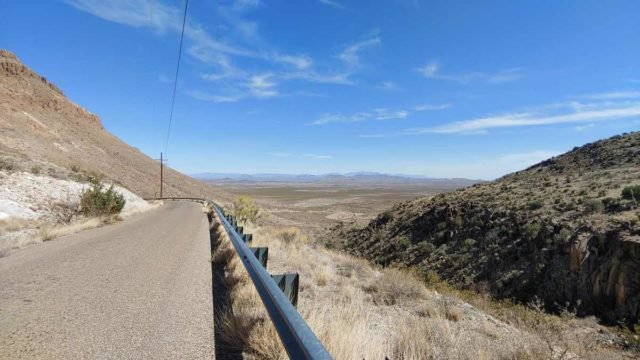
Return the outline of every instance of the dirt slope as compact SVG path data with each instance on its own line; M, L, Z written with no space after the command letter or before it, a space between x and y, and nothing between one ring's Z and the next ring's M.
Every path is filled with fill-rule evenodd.
M525 302L542 302L549 311L569 310L582 314L597 314L609 321L637 323L640 309L640 213L635 200L621 198L623 187L640 184L640 131L592 143L519 172L508 175L492 183L481 184L432 198L404 202L383 213L363 228L350 228L341 224L327 234L325 240L328 244L385 265L395 263L418 267L425 273L431 271L458 285L486 290L501 298L509 297Z
M20 163L49 163L71 170L79 175L95 173L102 174L108 179L113 180L143 197L155 196L158 192L159 172L158 163L122 141L104 129L98 117L68 100L60 89L24 65L12 53L0 49L0 150L5 166L20 168ZM227 200L230 195L214 186L206 184L170 169L165 170L165 196L206 196L220 200Z

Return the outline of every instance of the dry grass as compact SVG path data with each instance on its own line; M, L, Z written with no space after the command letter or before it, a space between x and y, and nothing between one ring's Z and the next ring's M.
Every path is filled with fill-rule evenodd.
M33 220L26 219L17 217L7 217L9 218L0 219L0 236L4 235L4 234L21 230L29 227L33 222Z
M585 343L591 340L577 341L571 346L561 340L570 336L556 329L547 328L556 338L527 330L531 327L510 325L456 298L428 289L416 274L398 269L375 269L362 260L316 247L305 240L297 242L296 237L282 239L282 230L270 228L246 229L254 233L254 245L269 246L270 257L268 267L271 273L298 271L301 276L298 310L335 359L382 359L386 356L393 359L447 358L456 359L525 359L582 357L587 358L610 358L615 354ZM239 349L243 349L247 358L262 359L287 359L286 354L251 282L246 280L245 270L234 255L229 261L227 276L241 278L230 285L233 312L219 325ZM223 243L221 253L225 252Z
M114 223L123 220L118 216L108 216L106 217L94 217L81 220L68 224L45 223L39 227L37 239L41 241L49 241L64 236L73 234L82 231Z

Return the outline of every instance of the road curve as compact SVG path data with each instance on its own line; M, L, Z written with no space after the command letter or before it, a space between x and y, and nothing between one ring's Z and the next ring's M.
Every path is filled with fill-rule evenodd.
M214 343L212 293L208 224L200 204L185 202L174 202L116 224L79 233L25 249L0 260L0 358L95 359L214 359Z

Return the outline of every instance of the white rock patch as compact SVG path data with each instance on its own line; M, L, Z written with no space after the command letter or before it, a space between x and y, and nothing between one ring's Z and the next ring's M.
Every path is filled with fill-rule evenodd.
M42 175L35 175L23 172L17 172L9 174L4 173L0 178L0 219L12 217L31 219L45 218L51 215L49 207L51 203L62 201L79 201L82 191L91 185L70 180L62 180ZM139 212L152 208L154 206L126 189L115 185L115 190L124 196L126 203L123 211L124 215Z

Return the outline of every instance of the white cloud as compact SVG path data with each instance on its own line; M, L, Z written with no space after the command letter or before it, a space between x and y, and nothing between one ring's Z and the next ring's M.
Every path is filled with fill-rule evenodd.
M516 112L493 116L489 116L454 122L434 127L406 129L396 133L361 135L368 138L428 134L483 134L492 129L502 128L551 125L577 123L591 123L611 121L635 117L640 117L640 102L630 102L626 101L616 102L607 101L598 103L582 104L577 105L573 102L562 104L554 104L543 106L538 109L531 109L527 112Z
M198 91L191 91L187 94L195 99L203 101L219 103L235 102L240 100L245 96L241 95L214 95L208 94Z
M261 40L257 23L243 20L242 14L246 11L258 8L265 4L260 0L234 0L228 4L218 6L216 10L225 33L214 36L194 19L193 15L189 17L185 29L185 50L188 55L211 67L201 75L201 79L222 84L223 94L210 95L200 90L189 92L193 97L204 101L231 102L251 97L268 98L278 96L277 84L284 81L295 80L324 84L350 85L354 83L350 78L352 71L317 72L314 68L314 61L309 55L296 55L283 53L273 49L265 42ZM177 33L181 31L183 10L180 6L169 6L158 0L64 0L72 7L109 21L133 27L147 29L160 35L170 32ZM251 61L262 61L267 67L262 64L252 68L269 69L258 72L245 70L234 64L245 63L247 59ZM352 61L358 61L358 52L369 44L365 41L348 50L345 56ZM260 83L265 71L271 72L267 83ZM380 40L372 38L373 42Z
M249 76L229 88L225 94L209 94L199 91L191 91L187 94L197 100L220 103L225 103L236 102L248 98L254 98L263 99L281 96L277 89L277 85L273 74L269 73L263 73ZM210 80L219 80L218 75L204 76Z
M290 72L279 75L282 80L295 80L297 79L315 83L325 84L348 85L353 85L354 83L350 78L351 73L348 72L331 74L332 73L319 73L309 70L311 71L302 71Z
M415 106L413 109L414 111L419 112L433 110L442 110L447 109L452 107L452 104L448 103L444 104L434 105L430 104L426 104Z
M502 70L496 73L490 74L479 72L473 72L457 74L448 74L442 73L440 64L435 59L420 67L416 70L421 73L425 78L432 79L450 81L466 84L475 81L483 81L490 84L496 84L510 82L518 80L523 77L522 76L521 70L516 68Z
M448 134L463 133L471 131L487 130L495 128L550 125L556 124L601 121L606 121L635 116L640 116L640 103L631 106L616 108L608 108L548 116L538 116L531 114L524 113L518 114L518 113L499 116L481 118L457 122L433 128L425 129L425 132Z
M273 56L276 61L294 66L296 69L303 70L309 69L313 65L313 60L309 56L303 55L298 56L277 54Z
M601 93L586 95L582 97L584 98L594 100L608 100L631 99L640 99L640 91L614 91L612 92Z
M311 122L310 125L324 125L334 123L352 123L368 121L399 120L407 118L414 112L432 110L441 110L450 107L449 103L444 105L420 105L413 108L413 110L402 109L398 110L392 110L384 108L379 108L364 112L359 112L351 114L326 114Z
M381 89L387 91L399 91L402 89L396 83L389 81L383 81L376 87L379 89Z
M277 85L273 80L273 74L265 73L267 74L254 75L250 77L250 80L247 86L250 91L255 97L262 98L266 98L278 96L279 94L275 87Z
M234 5L233 3L233 8L238 11L242 11L250 9L253 9L262 6L263 4L261 0L235 0Z
M348 67L352 68L356 68L360 66L360 52L369 47L380 44L381 42L380 37L375 37L356 43L347 47L342 53L338 55L338 58L342 60Z
M338 2L334 0L317 0L321 3L325 5L340 9L345 10L346 8L345 6Z

